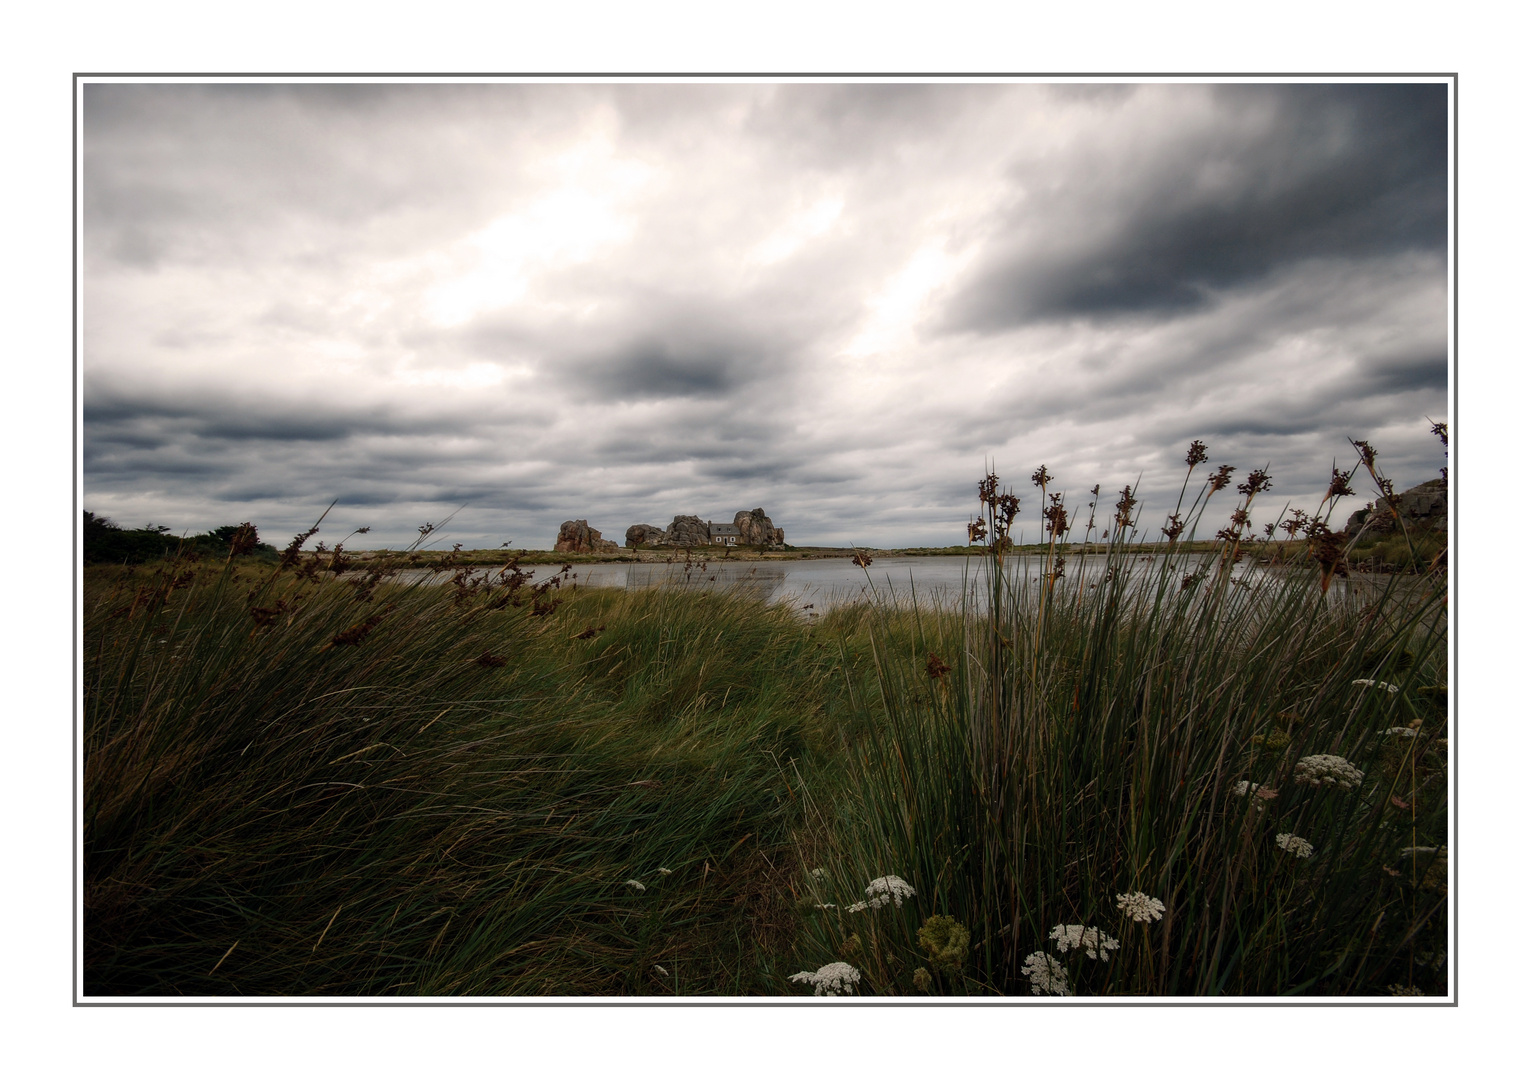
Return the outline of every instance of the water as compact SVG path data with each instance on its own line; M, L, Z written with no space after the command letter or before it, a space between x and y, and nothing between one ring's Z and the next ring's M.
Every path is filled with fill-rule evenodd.
M931 556L927 557L877 558L867 570L853 564L850 558L750 562L710 560L687 569L683 563L593 563L576 565L563 580L563 585L611 588L677 587L742 591L771 603L786 604L810 616L849 603L874 599L907 603L914 598L922 608L956 608L966 598L969 610L987 610L988 570L981 557ZM1082 573L1086 590L1098 584L1107 564L1105 555L1069 555L1060 588L1079 589ZM1160 556L1132 556L1122 561L1130 566L1133 582L1154 581ZM1254 585L1270 573L1284 573L1244 562L1235 575ZM1374 575L1354 574L1350 580L1336 579L1331 595L1347 593ZM558 567L533 566L533 585L559 575ZM1041 571L1041 559L1023 556L1027 574L1035 580ZM401 581L420 575L445 581L445 575L420 571L401 575ZM1191 571L1202 565L1203 556L1189 556L1184 570ZM1380 586L1386 577L1365 584Z

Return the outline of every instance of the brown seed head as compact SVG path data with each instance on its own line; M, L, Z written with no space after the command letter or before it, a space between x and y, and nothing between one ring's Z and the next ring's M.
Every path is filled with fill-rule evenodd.
M1241 494L1252 497L1257 494L1270 490L1272 486L1272 481L1265 471L1257 469L1250 472L1246 481L1240 484L1237 489Z
M1195 440L1191 444L1186 457L1188 467L1193 469L1198 465L1208 460L1207 447L1205 443L1199 440Z

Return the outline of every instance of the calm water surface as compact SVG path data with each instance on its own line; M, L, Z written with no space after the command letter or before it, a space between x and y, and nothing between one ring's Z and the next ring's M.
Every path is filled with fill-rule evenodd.
M682 563L596 563L576 565L564 580L566 584L611 588L684 587L714 590L740 589L772 603L789 604L800 610L817 612L860 600L892 598L907 603L912 597L923 607L957 607L966 595L970 609L986 609L987 568L981 557L935 556L929 557L877 558L867 570L856 566L849 559L754 562L710 561L694 564L688 571ZM1064 581L1078 589L1080 573L1087 588L1099 580L1105 568L1105 556L1074 555L1067 559ZM1134 563L1133 579L1152 579L1158 557L1139 557ZM1251 583L1270 572L1263 568L1247 564L1239 568L1239 576L1249 574ZM530 567L536 584L559 573L555 567ZM1025 561L1031 578L1040 574L1040 561L1032 556ZM1369 575L1357 575L1348 582L1336 582L1348 589ZM1200 564L1193 558L1188 569Z

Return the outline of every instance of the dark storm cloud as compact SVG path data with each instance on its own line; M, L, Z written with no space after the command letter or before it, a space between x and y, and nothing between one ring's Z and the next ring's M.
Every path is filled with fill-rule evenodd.
M150 519L200 529L251 518L270 536L301 531L338 495L325 535L369 524L375 543L407 543L418 524L456 512L451 540L549 547L560 521L581 516L619 541L627 524L764 507L795 542L944 543L959 539L986 459L1015 481L1044 461L1075 491L1142 480L1145 515L1174 500L1190 438L1215 439L1214 455L1245 468L1271 461L1294 499L1321 487L1346 435L1378 438L1401 477L1432 474L1438 453L1420 417L1444 410L1444 92L1432 87L879 85L88 86L85 97L85 504L130 523Z
M677 327L677 333L642 335L605 354L596 356L570 368L569 377L584 393L601 400L624 401L670 398L720 398L732 394L770 371L765 350L757 343L720 336L693 337Z
M1443 251L1446 238L1446 92L1441 86L1226 86L1210 92L1226 120L1184 138L1168 137L1150 151L1109 163L1103 174L1062 176L1015 207L989 244L992 250L952 300L948 327L992 333L1034 320L1156 312L1167 315L1207 305L1213 291L1259 279L1295 260L1329 257L1353 258L1410 250ZM1055 216L1065 235L1038 237L1036 221ZM1017 186L1033 182L1027 170L1014 175Z

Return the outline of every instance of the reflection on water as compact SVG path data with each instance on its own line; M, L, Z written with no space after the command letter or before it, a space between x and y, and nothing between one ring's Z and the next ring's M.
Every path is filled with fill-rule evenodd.
M970 610L987 609L988 571L984 559L959 556L879 558L869 570L856 567L849 559L754 562L713 561L692 563L594 563L575 566L563 580L563 585L614 588L675 587L714 590L738 590L772 603L789 603L798 610L816 613L859 600L916 601L922 607L957 608L965 597ZM1098 587L1106 569L1105 555L1073 555L1066 560L1064 587L1085 590ZM1117 570L1129 575L1128 585L1156 580L1163 556L1138 556ZM1380 587L1387 579L1358 574L1348 580L1336 579L1331 597ZM1238 568L1236 576L1254 586L1271 573L1285 573L1248 562ZM1205 564L1200 556L1182 557L1172 573L1194 573ZM1040 580L1042 562L1032 557L1025 559L1025 573L1034 582ZM554 567L533 567L535 584L560 574Z

